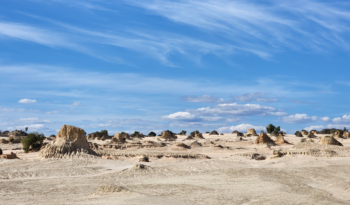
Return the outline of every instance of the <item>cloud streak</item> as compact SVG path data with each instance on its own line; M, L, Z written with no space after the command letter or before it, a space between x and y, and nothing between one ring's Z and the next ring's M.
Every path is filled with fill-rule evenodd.
M349 25L350 12L344 9L344 7L350 7L349 3L334 1L331 3L327 3L316 1L304 1L300 0L294 1L249 1L237 0L233 1L225 0L181 0L177 1L165 0L138 1L134 0L128 0L127 3L152 11L154 14L162 16L172 21L185 24L229 38L238 49L245 48L262 57L269 57L270 53L266 51L268 48L276 50L285 47L293 49L324 50L328 47L333 46L349 48L349 43L346 36L349 34L350 23Z

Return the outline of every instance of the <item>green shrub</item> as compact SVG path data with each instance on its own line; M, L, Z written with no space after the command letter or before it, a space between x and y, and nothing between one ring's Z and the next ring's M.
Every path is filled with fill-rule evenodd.
M156 135L156 133L152 131L147 135L150 137L155 137Z
M276 136L280 131L280 126L276 127L275 127L274 131L273 131Z
M296 131L295 134L295 136L300 137L302 137L302 135L300 131Z
M0 147L0 155L4 154L3 153L2 149Z
M187 131L183 130L178 134L181 135L186 135Z
M104 135L108 135L108 131L106 130L101 130L101 132L100 133Z
M39 134L38 132L32 132L34 133L29 133L27 136L22 139L23 151L24 149L25 153L29 153L28 152L31 146L36 145L42 145L45 138L44 134L43 133Z
M276 127L272 124L270 124L266 127L267 133L272 133L275 129Z
M140 132L136 131L130 136L134 136L132 137L140 135Z
M14 142L14 138L10 138L9 140L12 144Z

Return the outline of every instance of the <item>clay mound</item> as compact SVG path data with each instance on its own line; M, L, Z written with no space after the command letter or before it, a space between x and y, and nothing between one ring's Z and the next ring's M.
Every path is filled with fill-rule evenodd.
M282 133L281 133L276 137L278 138L274 141L277 145L290 144L289 142L285 141Z
M194 137L196 135L194 134L201 133L197 130L192 132L191 131L190 136Z
M126 134L124 134L116 133L112 139L111 143L125 143L126 138L127 138Z
M9 141L5 139L1 139L0 142L0 144L5 144L9 143Z
M301 143L314 143L314 140L310 138L305 138L307 139L301 139Z
M212 131L212 133L211 131L209 135L219 135L219 133L215 130Z
M90 140L100 140L102 137L102 133L98 132L93 132L95 133L91 133L86 136L87 139Z
M236 134L240 132L236 130L232 132L232 134Z
M139 155L141 156L137 156L136 159L138 162L149 162L149 158L148 157L144 155Z
M195 141L189 145L192 147L202 147L202 144L196 141Z
M257 136L257 134L254 128L250 128L250 130L249 128L246 134L249 135L250 134L252 136Z
M257 138L255 142L255 144L263 144L268 143L275 144L273 140L268 136L267 135L267 134L262 131L261 133Z
M350 133L347 131L346 130L343 134L343 137L347 139L350 138Z
M193 140L193 137L190 135L186 137L185 140Z
M130 142L126 143L127 147L126 145L127 148L136 147L140 147L142 145L141 142L137 141L138 142Z
M342 139L341 133L338 131L337 130L334 134L334 138L340 139L341 137Z
M98 190L92 195L100 196L113 194L123 192L128 192L128 190L120 186L110 185L105 185L98 188Z
M336 145L343 146L342 144L331 136L325 136L323 137L322 137L319 143L319 144L330 145Z
M199 139L204 139L203 135L200 133L196 133L194 137L194 139L198 140Z
M17 155L14 153L12 151L9 155L7 154L0 155L0 158L7 159L18 159Z
M154 141L148 140L150 141L144 141L142 142L142 146L147 147L145 148L157 147L161 147L164 145L160 143L158 143Z
M295 136L299 137L303 137L301 133L299 131L295 133Z
M311 130L310 133L311 134L315 135L319 133L315 130Z
M175 141L177 138L177 136L172 132L168 130L169 131L163 131L161 135L161 136L158 137L167 141Z
M58 133L56 138L52 142L52 144L48 144L40 151L39 156L45 158L67 158L78 157L87 158L96 157L96 153L90 149L89 145L85 137L85 130L72 126L67 125L63 125Z
M308 135L309 134L306 130L302 130L301 133L303 135Z
M10 135L7 140L14 143L20 143L25 136Z
M244 137L243 133L239 132L235 133L237 134L237 137Z
M203 141L202 146L212 146L214 143L211 141L207 142L209 141L205 142L204 143Z
M181 151L186 150L190 148L189 146L183 143L177 143L173 144L171 147L170 145L170 150L179 151Z
M222 150L223 148L223 146L221 145L212 145L210 148L213 150Z

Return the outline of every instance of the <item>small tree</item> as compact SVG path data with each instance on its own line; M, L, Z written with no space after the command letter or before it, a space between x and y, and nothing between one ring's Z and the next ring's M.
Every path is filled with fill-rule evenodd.
M28 153L30 147L36 145L42 145L45 138L44 134L43 133L39 134L38 132L32 132L34 133L29 133L27 136L22 139L23 150L27 153Z
M276 127L275 127L274 131L273 131L276 136L280 131L280 126Z
M104 135L108 135L108 131L106 130L101 130L101 132L100 133Z
M148 136L153 137L157 136L156 135L156 133L152 131L148 134Z
M181 135L186 135L187 131L183 130L178 134Z
M267 133L271 133L275 131L276 127L272 124L270 124L266 127Z
M28 127L25 127L25 131L27 132L28 131Z
M140 132L136 131L132 134L133 137L136 136L140 135Z

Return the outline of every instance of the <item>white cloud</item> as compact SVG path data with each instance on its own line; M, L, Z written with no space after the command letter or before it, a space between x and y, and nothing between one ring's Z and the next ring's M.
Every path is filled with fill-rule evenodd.
M330 121L330 118L328 117L323 117L319 118L321 121L326 121L324 122Z
M34 99L33 100L29 99L25 99L27 98L23 99L22 99L17 102L20 103L26 103L27 104L31 103L35 103L38 101Z
M317 125L306 127L304 129L309 131L312 130L316 130L320 131L320 130L328 128L327 129L335 128L338 129L343 129L344 127L349 128L350 128L350 124L327 124L326 126L322 125Z
M172 127L190 128L200 128L205 129L214 128L219 126L223 126L223 124L221 123L210 123L194 122L188 122L184 123L170 123L169 126Z
M76 101L71 104L71 105L75 106L79 106L81 103L77 101Z
M57 114L59 112L57 111L50 111L48 112L44 113L46 114Z
M319 120L324 121L329 121L330 119L329 117L325 117L309 116L306 114L300 114L296 113L298 114L283 117L281 121L287 123L305 123L317 121Z
M282 110L277 109L272 107L264 106L257 104L246 104L228 103L224 103L209 107L205 107L194 110L189 110L187 111L197 115L210 115L219 116L223 115L227 116L232 115L249 116L253 115L270 116L282 116L287 114Z
M258 132L263 131L267 132L266 131L266 128L262 126L256 126L249 124L241 124L234 126L230 126L222 127L218 128L218 132L223 133L230 133L234 131L235 130L237 130L241 132L246 132L248 129L253 128Z
M317 124L316 126L312 126L306 127L303 129L309 131L314 130L318 130L319 131L325 128L325 126L321 125L318 126Z
M340 118L341 117L335 118L334 117L333 122L336 123L345 123L350 122L350 115L344 115Z
M192 120L196 118L196 116L188 112L178 112L165 116L162 117L163 120Z
M53 130L49 127L43 124L34 124L30 125L25 125L13 127L9 127L8 130L16 130L14 129L21 130L25 130L26 127L28 127L28 131L31 132L35 131L42 132L54 132L54 130Z
M40 120L37 118L20 118L19 121L21 121L33 123L51 123L51 121L47 120Z
M276 98L272 98L262 97L267 94L266 93L260 92L257 92L253 93L249 93L242 95L240 95L232 96L233 100L236 101L249 102L253 101L268 102L274 102L278 100Z
M199 97L193 96L185 96L184 99L185 101L190 102L197 102L214 103L222 103L226 101L223 99L218 98L218 97L208 95L204 95L202 96L197 96Z
M236 122L241 120L237 118L229 118L227 119L222 117L216 116L209 116L211 117L205 116L197 116L189 112L177 112L172 114L164 116L161 117L162 120L178 121L182 121L199 122L203 121L210 122L221 121L232 122Z

